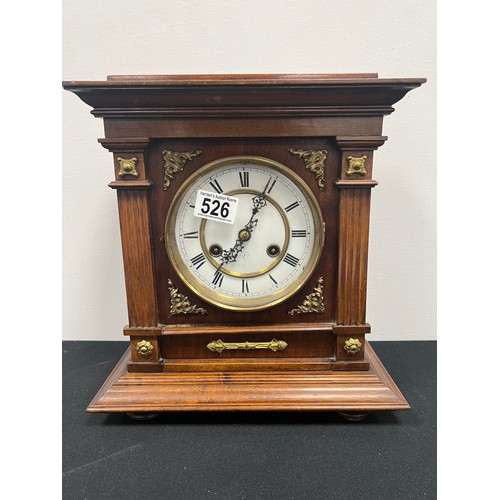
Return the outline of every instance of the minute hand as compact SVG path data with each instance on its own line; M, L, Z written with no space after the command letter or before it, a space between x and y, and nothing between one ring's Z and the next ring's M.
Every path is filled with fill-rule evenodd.
M231 249L222 251L221 266L236 261L238 254L242 251L245 242L249 240L249 236L259 221L255 217L262 208L267 205L264 193L260 193L252 198L253 203L252 216L248 222L243 228L248 232L248 236L245 238L242 237L242 230L239 231L239 234L235 244Z
M256 225L259 219L253 220L255 216L263 207L267 205L267 202L263 193L260 194L252 198L253 204L252 215L249 221L244 227L251 232Z

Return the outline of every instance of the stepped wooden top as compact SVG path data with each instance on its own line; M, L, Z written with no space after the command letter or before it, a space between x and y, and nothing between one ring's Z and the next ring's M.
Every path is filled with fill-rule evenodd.
M348 73L344 74L210 74L188 75L109 75L106 81L66 81L62 83L65 88L77 86L92 86L117 87L125 85L130 86L161 86L184 85L278 85L282 84L291 85L340 85L361 83L366 84L423 84L427 79L419 78L395 79L386 79L378 78L378 73Z
M376 73L359 73L355 74L297 74L145 75L109 75L105 81L63 81L63 88L76 94L86 103L94 108L93 114L104 117L147 116L152 114L170 116L192 114L195 109L197 115L212 114L215 108L229 115L249 112L257 115L263 113L277 115L299 113L304 116L313 116L333 114L356 115L370 114L385 115L394 111L391 106L411 90L426 82L426 78L379 78Z

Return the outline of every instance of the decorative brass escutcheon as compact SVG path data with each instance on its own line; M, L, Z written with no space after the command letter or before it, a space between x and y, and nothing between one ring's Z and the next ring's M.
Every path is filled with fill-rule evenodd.
M122 177L126 175L130 175L136 177L139 175L136 168L137 158L135 157L127 159L118 156L117 161L119 162L120 168L118 176Z
M151 342L145 340L139 341L136 346L136 350L138 354L142 356L147 357L151 355L154 349L154 347Z
M358 353L361 350L362 344L358 339L349 338L349 339L345 341L344 348L345 351L350 355L354 355Z
M288 345L285 341L281 340L273 339L269 342L248 342L248 341L239 343L235 342L231 343L230 342L226 343L219 339L219 340L210 342L207 347L210 351L215 352L222 353L225 349L232 350L236 350L240 349L244 350L263 349L268 349L274 352L280 351L285 349Z
M306 169L311 171L314 174L319 186L320 190L325 190L325 168L324 163L327 157L327 150L320 150L318 151L288 148L288 151L292 154L296 155L304 161Z
M354 157L350 155L346 158L349 162L349 164L346 173L347 176L354 175L352 174L366 175L365 162L368 156L364 155L360 157Z

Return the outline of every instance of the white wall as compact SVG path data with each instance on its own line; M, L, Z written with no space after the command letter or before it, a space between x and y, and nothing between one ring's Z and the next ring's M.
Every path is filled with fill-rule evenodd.
M423 340L436 338L435 247L436 159L436 17L434 0L224 0L63 0L63 80L104 80L108 74L272 73L311 73L378 72L380 77L426 77L428 82L395 105L396 111L385 119L383 132L390 140L375 154L374 177L380 184L373 190L368 291L367 320L372 326L371 340ZM69 92L63 92L63 340L123 340L121 332L127 318L115 193L106 186L113 179L112 156L96 142L103 134L102 122L90 115L90 108Z

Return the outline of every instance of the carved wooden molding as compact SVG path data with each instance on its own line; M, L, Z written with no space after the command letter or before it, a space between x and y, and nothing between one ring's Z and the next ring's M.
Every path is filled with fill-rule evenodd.
M106 391L99 391L88 407L88 412L124 412L193 410L198 411L221 410L256 410L344 410L347 406L352 411L363 410L409 410L409 405L367 342L365 342L365 359L372 369L347 374L341 371L291 371L287 373L264 370L250 375L246 372L237 371L229 377L221 376L221 370L212 373L196 370L184 372L144 373L127 373L127 365L130 359L130 352L126 352L107 381ZM244 360L239 359L236 364L243 364ZM225 367L230 360L225 360Z
M337 144L342 151L359 151L361 150L372 151L377 149L384 144L387 139L387 136L338 136L335 138Z
M351 180L339 180L335 181L335 186L339 188L372 188L378 185L378 183L376 180L368 179L355 179Z
M158 326L132 326L126 325L123 330L124 335L133 336L133 335L148 336L156 336L161 334L162 330L162 325Z
M109 187L113 189L149 189L153 184L150 180L135 180L129 181L123 180L125 181L113 181L108 184Z
M367 323L363 324L352 325L348 324L334 324L332 328L332 332L339 334L347 334L352 335L370 333L371 331L371 325Z
M124 138L112 138L98 139L98 142L105 148L109 151L117 153L126 152L143 152L149 147L150 139L146 137L128 137Z

